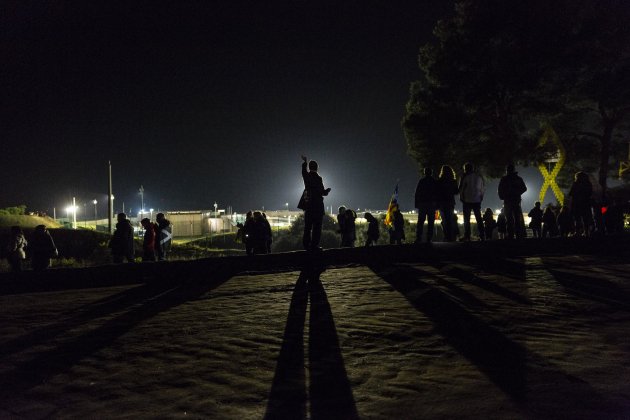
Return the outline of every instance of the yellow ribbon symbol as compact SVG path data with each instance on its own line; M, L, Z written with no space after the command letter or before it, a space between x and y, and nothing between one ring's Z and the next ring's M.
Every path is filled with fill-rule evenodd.
M539 200L542 204L547 191L550 187L561 206L564 204L564 195L560 188L556 182L556 178L565 162L566 152L556 133L551 126L547 126L540 139L539 143L540 147L550 141L558 147L557 155L552 159L548 160L547 163L556 163L550 173L544 163L540 163L538 167L543 177L544 181L539 194Z

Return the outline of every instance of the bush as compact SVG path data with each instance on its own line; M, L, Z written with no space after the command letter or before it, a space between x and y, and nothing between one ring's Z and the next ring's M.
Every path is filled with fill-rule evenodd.
M13 207L9 207L2 209L0 209L0 215L25 215L26 207L26 205L20 205L18 206Z

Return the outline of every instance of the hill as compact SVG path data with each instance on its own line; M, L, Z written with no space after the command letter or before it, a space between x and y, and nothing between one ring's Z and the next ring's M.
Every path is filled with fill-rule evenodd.
M51 218L47 216L24 215L6 214L0 214L0 229L8 229L12 226L19 226L23 228L34 228L35 226L43 224L49 228L60 228L61 225Z

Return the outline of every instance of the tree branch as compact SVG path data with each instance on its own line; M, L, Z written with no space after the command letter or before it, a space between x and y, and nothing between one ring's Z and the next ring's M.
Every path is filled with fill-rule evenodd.
M591 132L578 132L577 135L585 136L594 137L601 140L603 135L595 133Z

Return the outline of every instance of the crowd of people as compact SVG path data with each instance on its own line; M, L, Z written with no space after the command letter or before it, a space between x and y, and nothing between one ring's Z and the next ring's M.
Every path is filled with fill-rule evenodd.
M436 220L441 220L443 241L472 241L471 214L475 217L478 240L501 239L519 239L527 236L520 197L527 191L527 186L512 164L506 165L506 173L500 180L497 193L503 205L496 219L493 210L487 207L482 215L482 203L486 192L484 180L471 163L465 163L459 182L453 167L446 165L442 166L436 179L431 168L425 168L415 190L415 206L418 211L415 243L433 242ZM624 224L624 213L618 203L606 203L593 198L593 186L586 172L578 172L568 193L566 205L557 207L548 204L544 209L538 201L528 213L530 229L534 238L581 236L589 237L596 232L622 232ZM331 188L325 188L321 177L318 173L318 162L302 157L302 176L305 187L297 207L304 211L304 231L302 239L304 250L319 251L324 214L324 197L330 193ZM21 271L28 252L31 257L33 270L44 270L50 266L50 260L59 254L55 244L45 225L38 225L28 240L19 226L12 226L9 242L6 246L7 259L12 271ZM271 253L272 237L271 226L264 211L249 211L239 228L236 240L244 243L247 255ZM163 261L167 259L172 240L172 224L159 212L154 223L146 217L140 221L144 231L142 261ZM115 231L109 243L114 263L135 262L134 229L125 213L118 213ZM354 247L357 240L356 221L359 215L353 210L341 205L337 215L337 232L340 236L340 247ZM405 222L398 203L394 201L390 206L389 244L402 244L405 240ZM368 225L363 245L368 247L376 244L380 237L379 220L367 211L363 216ZM456 196L461 201L464 232L460 235L456 210Z
M458 182L454 168L448 165L443 165L437 178L433 176L432 168L423 169L423 177L418 181L414 198L418 216L415 242L432 242L435 230L434 223L440 217L444 242L473 240L471 214L475 219L478 240L494 239L495 228L499 239L519 239L527 236L520 197L528 190L525 182L517 173L513 164L507 164L505 175L500 179L497 194L503 205L496 219L493 211L487 207L482 215L482 204L486 191L484 179L476 170L472 163L466 163ZM593 198L593 188L587 173L578 172L568 194L567 205L556 209L550 204L543 210L539 201L528 213L533 238L541 238L559 236L589 236L596 232L615 232L623 230L623 213L618 205L605 206ZM315 161L307 161L306 157L302 155L302 175L305 187L298 207L303 210L306 221L303 242L305 250L318 250L321 233L321 223L324 213L323 199L332 189L325 189ZM338 232L341 236L340 247L354 247L357 236L355 222L358 214L345 206L340 206L337 215ZM392 219L388 231L390 244L400 244L405 240L404 219L398 203L394 202L390 209ZM374 245L379 240L379 225L373 214L365 213L364 217L368 223L366 246ZM461 237L455 210L457 195L461 201L464 231Z

